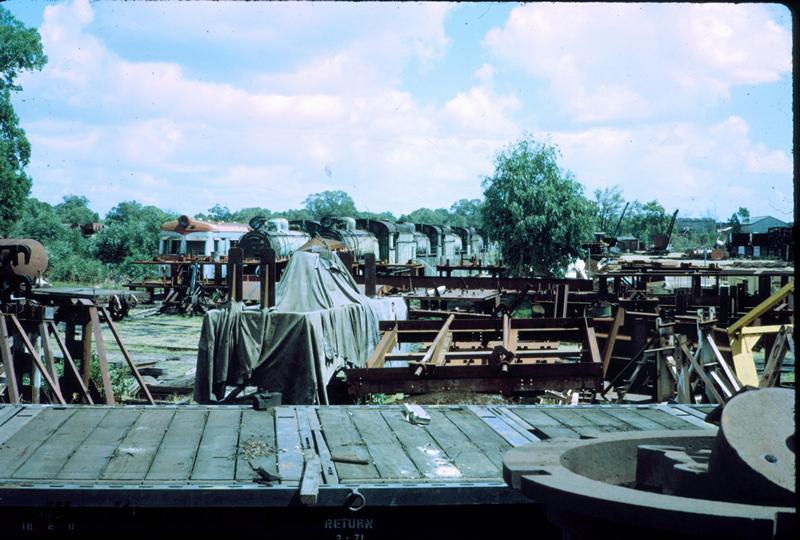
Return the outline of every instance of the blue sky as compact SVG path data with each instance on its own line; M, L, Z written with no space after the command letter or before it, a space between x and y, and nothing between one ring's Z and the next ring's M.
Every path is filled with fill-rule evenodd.
M458 199L482 197L481 178L491 173L496 152L526 134L560 146L563 167L572 171L590 196L595 189L619 185L626 199L659 200L668 210L681 209L681 215L727 217L740 206L789 221L793 219L791 14L783 5L771 4L366 3L96 2L77 0L66 2L9 2L4 5L25 24L39 28L49 61L44 70L24 75L14 104L34 149L28 170L34 181L32 196L54 204L68 194L85 195L101 215L122 200L135 200L192 215L219 203L233 210L257 205L274 210L300 207L308 194L330 189L347 190L359 209L405 213L419 207L448 207Z

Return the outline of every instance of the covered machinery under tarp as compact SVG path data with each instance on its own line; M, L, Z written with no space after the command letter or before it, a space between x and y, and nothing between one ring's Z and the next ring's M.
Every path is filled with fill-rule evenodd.
M283 402L289 404L326 403L325 387L337 369L345 366L362 367L379 340L378 319L393 311L397 319L405 319L405 305L402 300L372 299L360 294L354 280L337 255L329 251L319 250L314 252L297 251L293 254L276 289L276 305L268 310L246 307L241 303L232 303L226 309L209 311L204 318L198 352L194 398L201 403L221 400L226 386L251 385L270 392L281 392Z

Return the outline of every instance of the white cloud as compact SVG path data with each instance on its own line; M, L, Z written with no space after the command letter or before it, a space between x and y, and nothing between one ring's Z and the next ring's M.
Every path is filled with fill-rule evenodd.
M515 8L502 28L491 29L483 42L498 60L523 69L531 76L548 81L554 100L577 121L586 122L645 118L677 110L689 104L726 99L733 85L772 83L791 71L791 34L773 22L764 6L749 4L635 4L533 3Z
M530 4L514 9L504 27L488 33L485 42L493 56L471 72L473 86L454 91L439 104L421 101L407 73L435 67L449 48L443 20L451 6L436 4L361 5L295 4L253 5L253 11L237 3L200 3L197 13L179 3L77 3L46 6L42 35L49 61L44 71L25 75L24 90L49 110L23 122L33 146L34 195L55 203L66 193L86 193L101 213L122 200L133 199L192 214L218 202L232 209L253 206L281 209L300 206L309 193L339 188L351 193L358 207L404 213L420 206L446 207L458 199L481 197L480 176L491 173L494 152L520 136L522 128L537 131L522 115L534 115L559 104L576 119L596 123L588 129L561 124L552 137L564 151L564 162L590 190L619 183L630 198L659 199L666 206L701 212L713 201L758 200L760 185L767 186L777 207L792 193L789 151L754 141L746 121L735 113L713 126L650 116L703 99L724 97L733 84L757 84L785 74L785 32L771 23L758 6L721 6L692 27L692 18L667 6L615 6L607 14L595 6ZM99 25L116 24L164 39L171 31L160 19L146 28L144 13L171 15L173 39L211 43L245 53L291 49L292 44L329 35L331 41L288 56L279 69L265 63L263 69L214 78L200 65L192 65L168 48L142 62L100 38ZM553 96L535 87L541 101L533 102L514 76L514 65L550 83ZM109 11L132 16L109 20ZM646 120L614 125L611 119ZM761 28L763 35L741 36ZM352 16L374 13L372 20Z
M792 164L782 151L767 149L763 144L750 141L748 125L743 119L734 116L709 127L687 123L675 123L644 125L626 129L612 128L593 128L581 131L554 133L553 139L563 152L565 167L572 170L590 193L595 189L619 184L627 198L643 201L656 199L668 209L678 208L694 215L700 215L714 204L727 209L748 206L765 208L765 196L784 213L792 204L785 194L792 192Z
M519 134L519 129L508 115L521 108L521 102L513 95L499 96L485 87L477 86L472 88L466 93L460 92L451 100L446 103L444 107L445 112L461 127L471 131L496 134L502 134L509 138L513 138Z

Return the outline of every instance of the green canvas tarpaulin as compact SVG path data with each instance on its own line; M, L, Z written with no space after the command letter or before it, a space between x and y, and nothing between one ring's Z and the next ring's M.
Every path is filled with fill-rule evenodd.
M378 342L378 313L386 308L376 309L376 302L360 294L355 282L337 255L328 251L308 252L297 251L293 254L276 289L277 304L268 310L246 307L241 303L231 303L225 309L209 311L204 318L199 345L194 394L195 402L206 403L222 399L226 385L235 386L245 384L273 392L281 392L284 404L308 404L324 402L324 388L338 368L348 365L363 367L369 354ZM405 304L399 318L405 318Z

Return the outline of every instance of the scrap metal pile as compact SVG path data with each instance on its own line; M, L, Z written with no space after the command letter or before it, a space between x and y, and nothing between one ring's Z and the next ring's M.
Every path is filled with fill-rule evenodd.
M139 385L141 391L150 404L155 403L113 323L126 315L133 300L122 291L100 289L35 287L48 267L48 253L38 241L27 239L0 239L0 369L0 399L12 403L24 401L35 403L46 402L62 404L70 402L115 404L101 324L107 325ZM94 364L98 367L102 384L101 388L90 378ZM61 354L60 359L55 356L51 341L53 337ZM63 323L66 330L62 339L57 327Z

